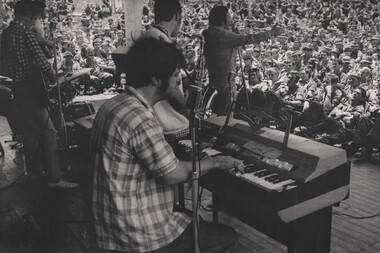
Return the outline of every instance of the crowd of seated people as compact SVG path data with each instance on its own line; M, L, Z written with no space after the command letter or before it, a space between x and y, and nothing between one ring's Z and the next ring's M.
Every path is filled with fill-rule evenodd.
M380 73L380 2L373 0L346 0L338 1L316 0L260 0L254 1L228 0L222 1L229 9L232 19L232 30L237 33L244 34L254 33L269 29L277 22L286 31L282 35L262 43L243 47L241 57L237 57L236 81L239 87L243 88L256 95L257 89L267 97L261 106L270 114L278 113L279 108L284 108L293 115L293 130L298 134L332 145L342 144L349 156L362 149L362 158L369 159L374 157L373 152L380 142L379 103ZM110 53L117 47L125 45L124 26L124 15L114 13L108 1L87 4L77 21L72 14L76 7L69 0L47 2L49 12L44 23L47 30L54 28L57 38L59 69L64 73L71 73L84 68L92 68L88 78L83 78L84 85L81 94L101 93L124 82L114 80L114 64ZM177 46L181 47L187 61L187 71L191 74L197 67L200 57L201 40L197 39L193 35L201 34L202 30L208 27L208 15L211 8L221 1L184 1L181 32L176 39ZM155 21L151 1L144 1L144 8L141 25L144 32Z

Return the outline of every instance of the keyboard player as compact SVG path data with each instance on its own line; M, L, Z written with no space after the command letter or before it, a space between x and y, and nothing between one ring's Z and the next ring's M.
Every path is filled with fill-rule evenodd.
M94 169L93 190L95 228L98 246L114 252L190 252L192 245L192 221L187 215L173 211L174 200L173 195L174 185L190 180L192 175L192 163L178 160L163 135L162 129L152 109L152 105L162 98L169 97L178 86L180 56L174 46L158 40L147 38L135 42L125 57L125 67L127 82L126 92L110 99L101 106L94 120L91 137L90 167ZM229 227L201 221L200 230L201 252L237 252L238 243L235 231ZM233 167L243 170L242 162L229 156L214 157L201 160L202 173L207 173L214 169L223 170Z

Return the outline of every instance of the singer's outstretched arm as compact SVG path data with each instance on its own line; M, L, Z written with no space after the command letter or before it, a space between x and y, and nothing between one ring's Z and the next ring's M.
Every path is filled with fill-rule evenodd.
M227 31L225 35L225 39L227 44L230 44L230 46L241 46L249 44L259 43L267 40L274 36L280 35L282 33L282 29L276 25L270 30L269 30L262 32L246 35L241 35L228 31Z

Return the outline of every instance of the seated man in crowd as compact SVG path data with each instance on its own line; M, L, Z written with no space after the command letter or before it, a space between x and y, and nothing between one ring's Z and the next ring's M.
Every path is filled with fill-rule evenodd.
M283 26L284 36L265 36L264 40L253 47L242 46L242 57L245 61L242 68L230 68L237 73L242 72L247 75L252 65L259 66L260 78L269 80L253 84L258 88L275 91L282 99L281 104L294 111L295 123L307 125L324 120L319 109L324 110L324 115L329 115L331 111L346 108L348 98L352 98L357 85L367 90L367 104L364 109L370 113L369 119L376 123L376 112L380 106L377 97L380 77L379 48L379 37L375 30L380 30L380 24L368 19L355 20L355 15L347 17L347 27L340 26L342 15L327 15L327 8L321 12L315 11L316 5L312 5L308 8L304 5L306 12L297 11L291 4L281 4L281 9L272 4L266 5L253 4L250 8L245 2L228 3L222 12L229 12L228 20L221 20L244 33L254 33L260 31L255 20L263 16L267 18L265 25L268 26L271 22L283 24L284 20L292 25ZM124 31L125 23L124 14L111 18L106 18L106 6L91 3L86 5L79 24L72 22L69 28L62 19L68 17L61 15L61 21L56 18L62 10L70 14L71 10L66 1L58 3L54 2L48 3L49 11L48 19L43 22L44 26L56 25L57 37L58 59L66 62L66 57L58 57L69 50L75 58L79 51L74 50L83 48L84 61L80 60L81 64L88 61L84 51L90 45L94 45L96 58L103 58L97 64L103 66L110 66L109 53L113 48L126 45ZM163 8L162 14L149 7L149 2L144 2L144 24L150 24L148 33L155 33L157 26L163 31L157 34L170 41L176 41L176 45L188 51L187 66L191 73L197 65L200 44L198 40L180 35L172 34L171 27L169 36L178 37L174 39L167 39L165 34L168 29L162 21L163 13L169 13L171 8ZM187 3L174 21L178 21L175 25L182 25L182 30L189 34L201 34L203 28L208 26L208 14L212 8L211 4L199 4L191 5ZM95 94L109 87L109 83L97 84L101 79L111 80L109 76L103 76L94 70L93 85L97 87ZM353 13L369 12L370 5L352 5ZM234 51L229 60L228 65L241 65ZM219 77L223 73L223 84L228 71L215 71ZM110 70L99 68L99 73L114 73ZM209 75L212 84L216 75L212 70ZM338 10L341 5L339 1L331 4ZM337 121L348 120L349 117L342 117ZM242 10L248 13L240 16ZM227 92L224 98L230 100ZM228 103L222 103L225 110ZM275 73L275 77L270 77L271 73ZM252 8L252 15L247 11ZM278 74L273 69L280 70ZM73 36L71 30L76 31ZM206 45L205 52L209 51ZM348 121L344 125L350 125Z
M356 129L363 129L363 124L367 124L364 120L359 124L357 124L357 120L353 118L358 119L364 112L364 105L366 98L366 91L362 88L359 87L355 89L353 97L348 104L343 104L331 112L329 117L322 119L319 124L310 127L302 131L298 134L312 137L316 137L316 135L322 135L316 139L317 141L331 145L337 144L341 144L346 142L350 142L354 137Z
M95 49L91 46L90 46L86 48L86 57L83 62L81 67L84 68L91 68L91 81L90 85L95 88L95 92L97 93L101 93L106 89L110 88L112 86L113 82L113 75L106 71L105 70L110 68L110 67L104 64L100 58L96 58L95 55Z

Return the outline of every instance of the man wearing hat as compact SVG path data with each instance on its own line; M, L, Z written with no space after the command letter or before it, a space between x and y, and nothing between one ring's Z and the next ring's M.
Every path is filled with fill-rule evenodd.
M361 50L359 48L359 44L357 42L353 42L351 48L351 57L355 63L359 63L363 56L363 54Z
M249 70L252 68L252 63L253 61L252 56L252 52L251 50L247 50L247 51L243 53L243 63L244 61L243 73L246 75L248 75Z
M111 37L111 33L110 35L111 30L110 26L105 26L104 29L104 37Z
M302 64L305 66L307 66L309 60L313 55L313 51L312 47L309 43L305 43L302 49L303 51Z
M335 49L338 51L338 55L341 55L343 52L343 47L344 49L343 42L341 39L337 39L335 42Z
M321 41L316 37L314 37L312 41L312 47L313 51L318 52L319 52L320 45Z
M73 63L74 65L73 58L73 54L69 51L67 51L63 53L64 60L61 63L61 65L59 69L60 70L64 73L66 74L73 73Z
M113 43L113 46L116 48L121 46L125 46L126 44L126 39L125 39L123 30L117 30L116 35L117 37Z
M347 34L348 28L348 24L349 22L344 14L342 14L340 18L338 20L338 29L342 31L345 34Z
M380 39L379 35L375 34L377 35L375 35L370 38L370 42L368 46L367 44L368 49L367 50L367 54L370 53L376 53L377 47L379 45Z
M73 72L77 71L81 69L81 64L80 64L82 60L80 53L72 53L71 51L67 51L62 55L64 57L64 61L63 59L61 66L66 65L72 66L72 70L68 72ZM64 64L64 62L69 62L72 61L72 63Z
M252 59L252 64L261 66L262 57L261 54L261 49L257 46L253 48L252 54L253 60Z
M95 88L97 93L101 93L106 89L110 88L113 83L113 75L105 70L108 70L113 68L111 67L106 64L101 60L100 59L95 57L95 51L94 47L90 46L89 46L85 49L86 53L86 57L83 62L81 67L86 68L91 68L91 85Z
M295 51L292 56L293 58L293 64L294 64L293 66L295 70L299 70L302 66L302 56L301 58L302 52L300 51Z
M276 91L279 95L280 93L278 92L286 92L280 95L283 99L283 103L289 108L296 111L300 112L304 109L303 108L304 103L307 92L305 88L303 86L299 86L298 84L299 76L299 72L296 70L291 70L289 75L289 79L286 85L288 86L282 91L281 90L281 85L279 88L280 90ZM300 71L305 71L304 69L300 69Z
M280 49L285 50L285 51L288 50L288 43L286 43L287 41L287 36L283 35L280 35L277 37L280 45Z
M108 60L107 58L107 54L101 47L102 39L98 38L93 41L93 45L95 54L95 57L98 57L102 59L103 60Z
M341 83L347 83L348 75L348 74L351 69L351 57L347 56L343 56L341 60L341 66L340 73L339 78L340 76Z

